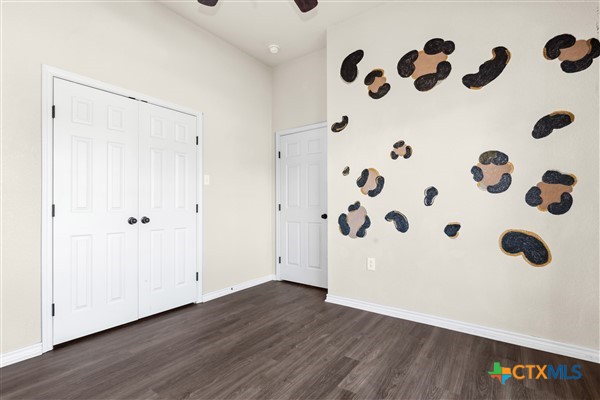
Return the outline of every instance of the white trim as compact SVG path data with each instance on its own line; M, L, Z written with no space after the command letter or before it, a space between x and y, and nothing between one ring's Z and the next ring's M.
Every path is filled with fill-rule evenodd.
M259 285L263 284L267 282L275 280L275 276L271 274L258 278L238 284L222 289L208 293L203 296L203 302L206 302L234 293Z
M112 93L145 101L152 104L194 116L197 120L197 134L199 138L199 144L197 148L198 161L197 170L197 200L199 207L199 212L196 220L199 227L197 231L197 270L199 274L196 302L202 302L203 264L203 120L203 114L192 109L93 79L76 74L43 64L42 69L42 167L42 207L41 214L42 218L41 247L41 299L42 351L46 352L53 349L53 324L51 315L53 298L53 275L52 271L53 249L53 224L52 215L53 193L53 123L51 109L53 102L53 79L58 78Z
M52 271L53 259L53 224L52 215L53 193L53 125L51 108L53 104L53 74L46 66L42 66L42 108L41 112L42 120L42 169L41 238L41 318L42 352L53 350L53 324L52 317L53 289L53 275Z
M279 156L280 149L281 133L276 132L276 146L275 169L275 204L274 208L275 216L275 248L276 252L275 263L275 278L277 281L281 281L280 267L279 258L281 256L280 245L281 247L280 238L280 213L278 209L281 200L280 191L280 166L281 162Z
M284 130L278 131L277 130L276 135L281 136L298 133L308 131L324 128L328 125L326 121L322 121L317 123L299 127Z
M593 362L600 363L600 351L598 350L517 333L473 324L435 316L372 303L328 294L326 302L411 321L447 329L521 346Z
M204 232L203 217L204 213L203 206L203 151L204 147L203 136L203 113L198 113L196 118L197 122L198 145L197 146L197 182L196 199L198 206L198 212L196 216L197 229L196 234L196 255L198 279L197 284L197 292L196 303L202 303L203 285L203 268L204 248L203 243Z
M0 368L19 362L38 356L42 355L42 343L38 343L33 345L29 346L6 353L0 354Z
M108 92L127 97L132 97L139 100L143 100L149 103L176 111L185 113L196 117L202 114L195 110L170 102L127 89L112 85L108 83L90 78L44 64L42 66L44 72L47 72L51 78L57 77L65 80Z
M280 281L281 279L279 259L281 255L280 246L280 214L278 208L281 200L280 193L280 165L281 163L278 155L281 150L280 146L281 138L282 136L319 129L327 127L327 122L323 121L318 123L290 129L275 132L276 140L275 172L275 203L274 207L275 213L275 236L276 246L275 269L276 273L274 279Z

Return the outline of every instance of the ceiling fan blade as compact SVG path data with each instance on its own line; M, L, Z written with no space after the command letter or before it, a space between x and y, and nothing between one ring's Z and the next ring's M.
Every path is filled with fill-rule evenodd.
M318 4L318 0L294 0L296 4L303 13L305 13L315 8Z
M206 6L211 7L215 6L217 4L218 0L198 0L199 3Z

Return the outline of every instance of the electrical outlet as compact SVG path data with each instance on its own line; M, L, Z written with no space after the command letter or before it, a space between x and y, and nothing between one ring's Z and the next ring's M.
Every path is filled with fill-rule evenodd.
M367 270L371 271L375 271L376 269L376 262L375 258L367 258Z
M210 176L208 175L204 175L204 185L209 185L210 183Z

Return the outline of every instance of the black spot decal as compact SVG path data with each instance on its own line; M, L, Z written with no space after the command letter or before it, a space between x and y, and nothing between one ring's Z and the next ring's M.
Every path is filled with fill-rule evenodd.
M554 129L560 129L569 125L573 122L575 118L574 114L567 111L557 111L545 116L538 120L534 127L532 132L532 136L536 139L540 139L546 137L552 133Z
M499 151L490 150L492 151L487 151L481 154L479 158L480 163L485 165L492 164L500 166L501 165L505 165L509 159L507 155Z
M344 115L342 118L342 121L338 122L335 122L331 127L331 131L336 133L339 132L340 132L346 128L348 124L349 120L348 116Z
M343 61L341 67L340 74L343 80L349 83L353 82L357 78L358 74L358 63L363 59L364 55L364 51L359 49L348 55Z
M481 168L477 166L473 166L471 169L471 174L473 175L473 179L477 182L480 182L482 179L483 181L483 172Z
M444 229L444 233L450 238L454 238L458 237L460 228L461 228L461 224L457 222L453 222L448 224L447 224Z
M440 38L436 38L428 41L425 45L423 49L424 53L430 55L435 55L441 53L445 53L443 54L449 55L453 53L455 49L455 44L451 41L446 41Z
M535 267L542 267L548 265L552 259L550 251L543 239L534 233L528 231L511 229L504 232L500 237L500 247L503 252L508 255L513 256L521 255L529 264Z
M358 201L348 206L348 211L354 211L358 210L361 206L360 202Z
M360 177L357 180L357 186L361 188L365 185L369 176L369 171L368 169L364 169L361 173Z
M398 74L404 78L411 77L415 80L414 83L415 88L420 91L426 91L430 90L440 82L448 77L451 71L451 65L447 60L448 56L454 52L455 46L452 41L446 41L439 38L428 40L422 51L413 50L405 54L399 61L397 67Z
M553 60L558 58L562 70L567 73L573 73L582 71L588 68L592 63L594 59L600 56L600 42L595 37L588 40L578 40L573 36L569 34L562 34L550 39L546 44L543 50L544 57L549 60Z
M430 74L424 75L416 79L414 83L415 88L420 91L428 91L435 87L439 81L446 79L449 75L451 71L451 64L446 61L442 61L437 65L435 74Z
M338 221L339 228L342 235L351 237L352 238L361 238L366 235L366 231L370 226L371 223L365 208L358 201L348 207L348 213L343 213L339 216Z
M553 203L548 205L548 212L554 215L560 215L564 214L569 211L573 203L573 198L569 193L565 192L561 194L559 202Z
M549 170L542 176L542 182L549 184L557 184L569 186L574 186L577 181L574 175L563 174L557 171Z
M361 190L362 193L371 197L375 197L382 191L384 184L384 177L380 175L378 171L372 168L362 170L361 176L357 180L357 185Z
M405 215L397 211L391 211L385 215L385 220L393 222L395 227L397 231L403 233L407 232L409 228L409 224L408 220Z
M465 75L462 79L463 84L470 89L480 89L490 83L500 75L510 60L511 56L510 52L504 47L500 46L493 49L492 50L493 57L481 65L477 73Z
M404 78L410 77L414 73L415 69L415 62L419 56L419 52L416 50L412 50L404 55L399 61L397 66L397 70L400 76Z
M199 3L206 6L210 7L214 7L217 4L218 0L198 0Z
M385 77L385 73L383 69L375 69L366 76L364 80L364 84L368 86L368 93L371 98L375 99L379 99L386 95L389 91L391 87L387 82L387 78Z
M549 170L542 177L542 181L535 186L531 187L525 196L525 202L532 207L536 207L541 211L547 211L552 214L557 215L562 215L569 211L573 203L573 199L571 193L578 180L574 175L563 174L557 171Z
M405 144L406 143L402 140L397 142L393 145L393 149L390 154L391 158L394 160L398 159L400 157L404 157L402 158L407 159L411 157L412 153L412 147Z
M543 201L541 195L541 190L539 187L535 186L530 188L530 189L526 194L525 199L526 203L532 207L535 207L543 203Z
M302 13L306 13L310 11L315 8L318 4L318 0L294 0L294 1Z
M347 165L343 170L342 173L343 176L345 176L349 175L350 169Z
M507 190L510 186L512 182L512 173L514 168L508 157L505 153L495 150L490 150L481 154L479 158L479 163L471 168L471 173L479 188L493 194L501 193Z
M544 56L546 59L551 60L556 59L560 54L561 49L565 48L569 48L573 46L576 42L576 38L569 34L563 34L555 37L549 40L546 44L543 50Z
M425 189L424 194L425 194L424 201L425 206L429 206L433 205L434 201L438 194L438 190L434 187L432 186Z
M487 186L487 190L489 193L496 194L501 193L507 190L510 186L512 182L512 178L511 174L507 173L501 175L501 177L498 183L491 185Z

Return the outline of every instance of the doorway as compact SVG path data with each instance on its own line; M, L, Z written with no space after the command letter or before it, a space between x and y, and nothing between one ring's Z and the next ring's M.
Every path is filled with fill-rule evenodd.
M277 148L276 171L276 202L277 274L278 279L319 287L327 288L327 132L325 122L276 133Z

